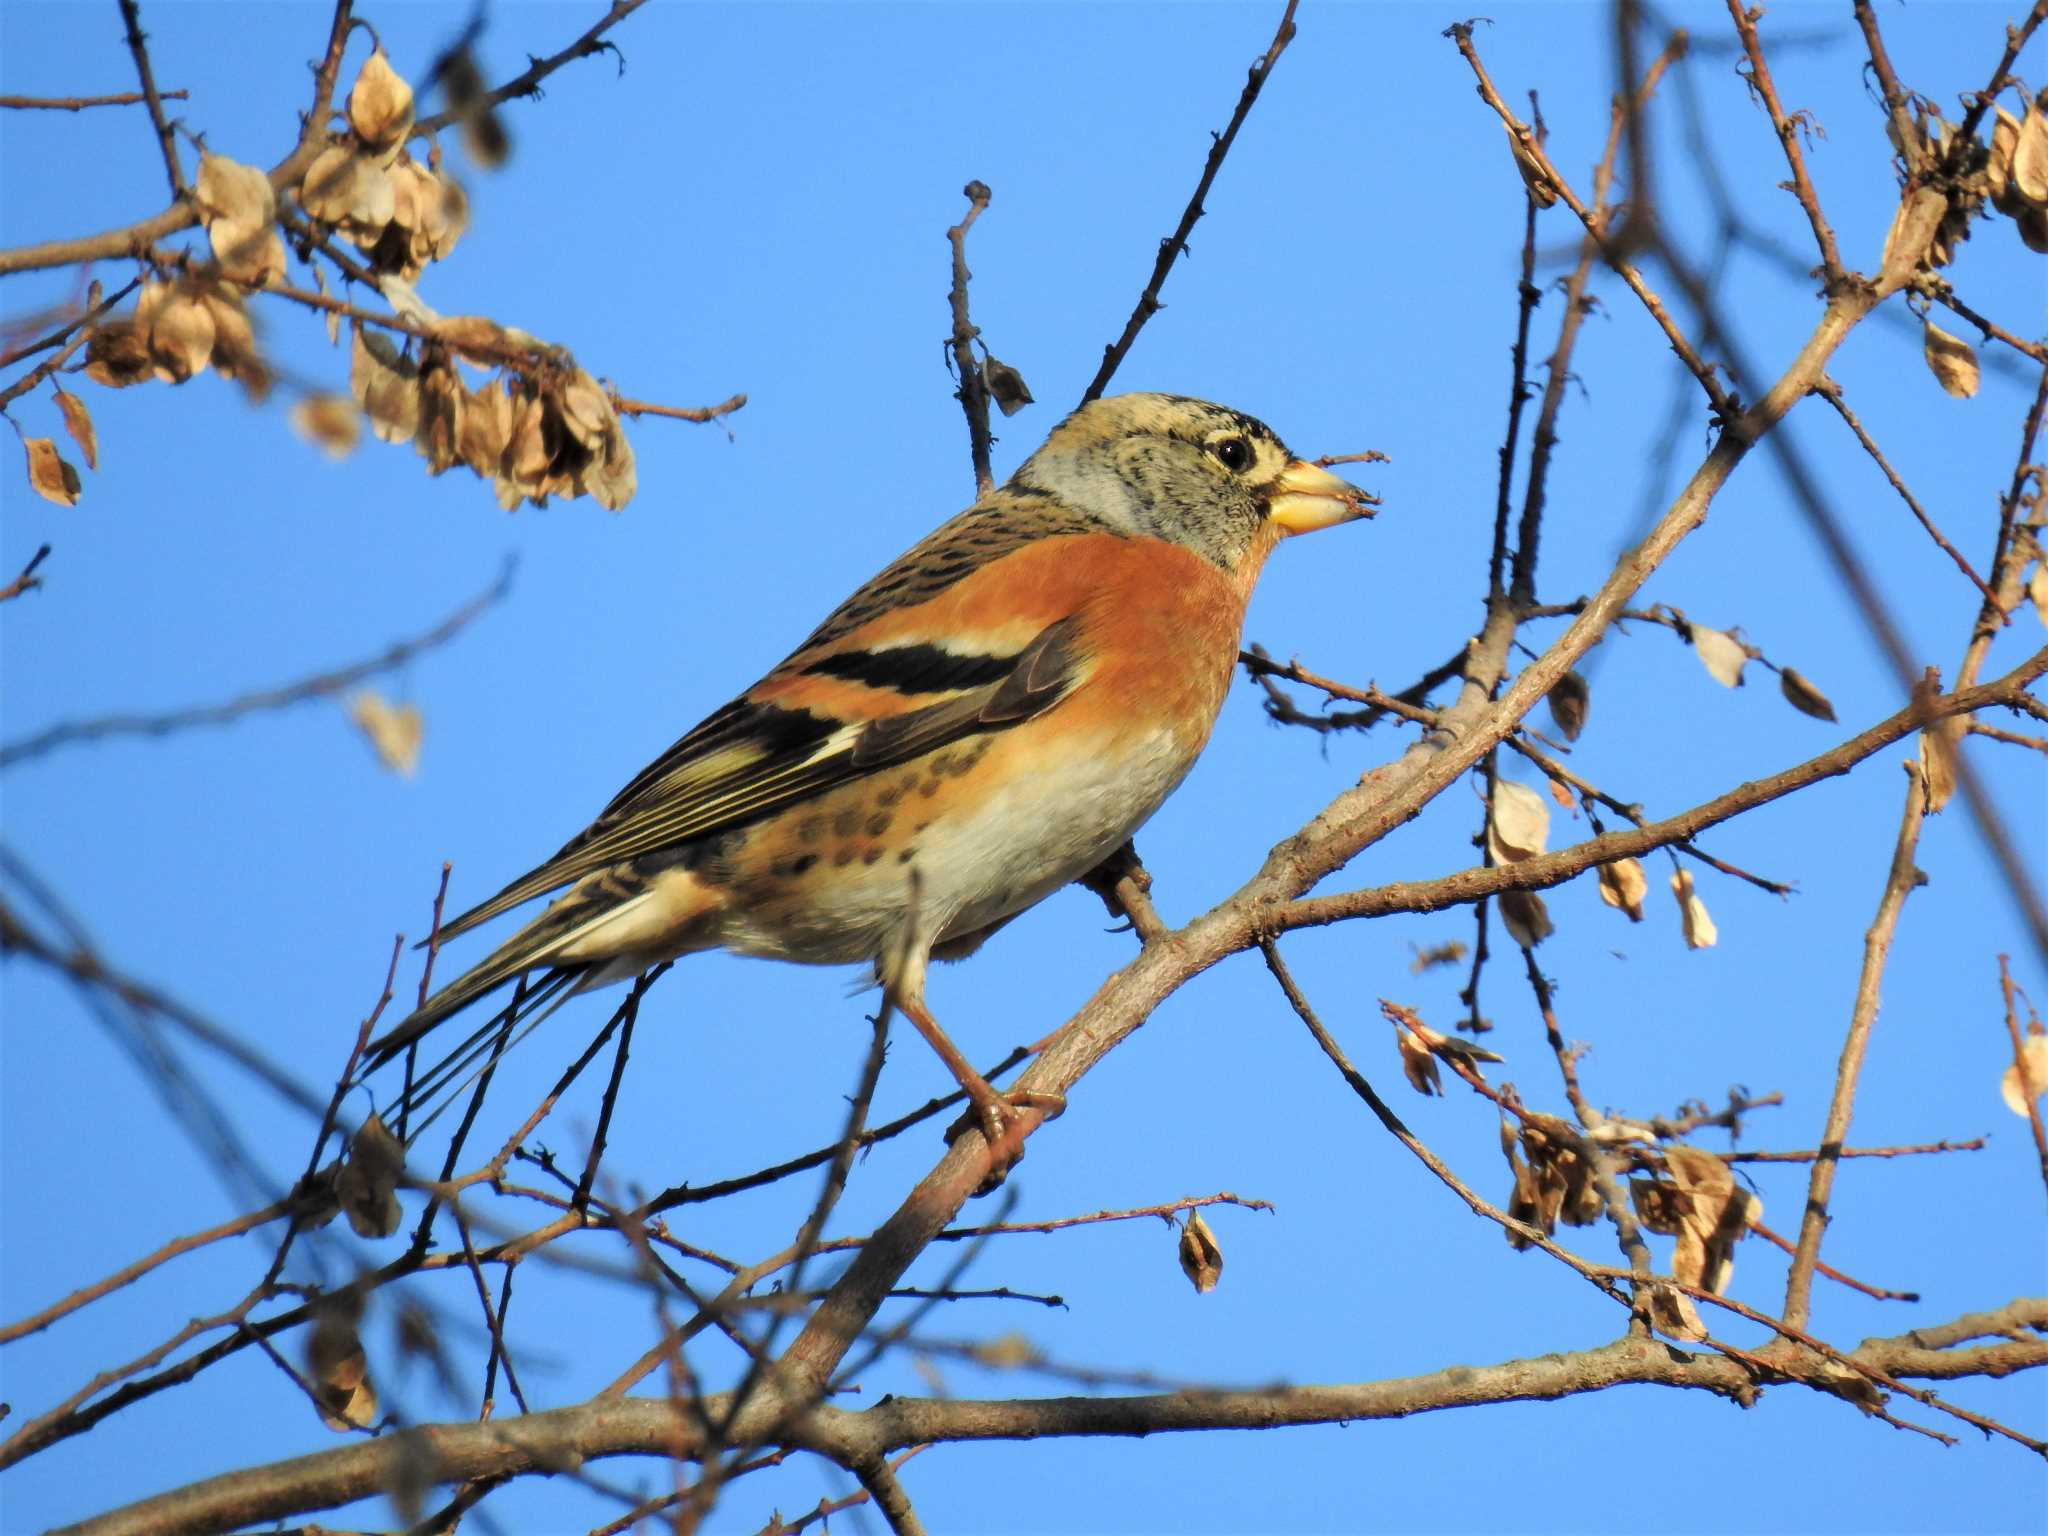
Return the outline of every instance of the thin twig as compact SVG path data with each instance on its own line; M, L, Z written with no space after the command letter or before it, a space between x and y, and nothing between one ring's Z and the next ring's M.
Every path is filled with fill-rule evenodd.
M148 54L146 36L141 30L137 0L119 0L119 8L126 27L125 40L134 61L151 120L162 154L174 201L186 200L190 191L177 155L175 133L165 116Z
M87 97L47 98L0 94L0 109L35 110L63 110L75 113L84 109L108 106L138 105L147 101L148 97L139 91ZM186 100L190 96L186 88L158 92L158 100Z
M373 658L286 684L248 692L221 703L150 715L120 714L60 723L29 737L0 746L0 770L64 747L119 736L160 736L187 729L229 724L251 714L273 711L343 691L370 678L397 669L419 655L447 643L509 592L517 559L508 559L492 585L422 634L394 644Z
M952 327L949 340L958 384L957 394L969 429L971 461L977 500L993 488L990 454L989 389L973 353L973 343L979 334L969 317L968 286L971 276L965 257L965 236L990 202L992 192L985 183L972 179L962 189L970 204L962 220L945 232L951 248L951 283L949 293Z
M1205 215L1204 200L1239 131L1277 61L1295 35L1294 15L1300 0L1288 0L1278 27L1266 53L1249 67L1247 81L1226 129L1215 138L1195 189L1173 233L1161 242L1149 280L1118 339L1104 348L1104 359L1081 398L1082 405L1101 396L1146 322L1162 307L1157 298L1176 258L1188 251L1187 239L1197 221Z

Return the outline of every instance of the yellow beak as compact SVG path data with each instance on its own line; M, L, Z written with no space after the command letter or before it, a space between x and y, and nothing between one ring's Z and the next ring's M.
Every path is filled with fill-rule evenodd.
M1378 505L1377 498L1341 478L1305 461L1297 460L1289 464L1276 481L1276 491L1269 504L1269 518L1286 535L1304 533L1371 515Z

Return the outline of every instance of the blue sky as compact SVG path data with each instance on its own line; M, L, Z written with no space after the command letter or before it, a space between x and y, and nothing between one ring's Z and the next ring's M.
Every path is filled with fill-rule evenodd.
M947 229L971 177L995 191L970 240L974 320L1044 403L997 427L1004 475L1077 397L1127 312L1278 14L1277 5L652 6L615 34L626 59L583 62L510 111L510 167L467 177L475 225L421 290L444 313L486 313L562 344L628 396L692 406L747 392L730 430L648 420L634 429L641 492L618 517L578 500L508 516L461 470L430 482L409 450L371 443L336 467L218 379L110 393L84 383L102 460L69 510L0 475L0 574L49 541L48 587L0 611L0 740L76 717L194 705L357 659L430 624L520 558L511 599L380 687L426 717L418 776L384 774L335 704L47 756L4 775L5 843L83 915L108 960L218 1018L324 1092L378 987L394 932L421 935L442 860L467 905L558 846L652 755L775 661L845 592L972 496L964 429L945 369ZM1117 387L1174 389L1251 410L1307 455L1381 449L1379 519L1281 549L1253 602L1246 636L1328 675L1398 687L1450 654L1479 623L1523 205L1501 130L1442 31L1454 9L1310 3ZM925 1325L949 1339L1022 1331L1056 1361L1223 1384L1376 1379L1605 1342L1621 1316L1554 1263L1510 1251L1380 1131L1318 1056L1253 957L1195 982L1090 1076L1012 1180L1023 1221L1231 1190L1279 1209L1210 1213L1228 1258L1221 1288L1195 1297L1156 1221L996 1244L971 1282L1063 1295L1065 1310L962 1301ZM1637 1388L1567 1402L1282 1433L935 1449L905 1479L933 1530L1826 1530L2038 1530L2041 1472L2010 1444L1935 1445L1786 1387L1755 1408ZM1655 865L1650 921L1631 928L1581 880L1549 897L1559 932L1540 952L1594 1103L1646 1115L1742 1086L1786 1098L1752 1120L1750 1145L1814 1144L1897 819L1902 748L1708 839L1721 857L1800 886L1792 900L1705 876L1721 945L1688 954ZM2024 1127L1998 1104L1997 953L2038 999L2048 983L1958 806L1928 829L1850 1139L1864 1145L1990 1135L1984 1152L1846 1167L1825 1256L1920 1306L1821 1290L1815 1327L1845 1344L2041 1290L2041 1193ZM1864 628L1760 455L1642 595L1747 637L1827 691L1839 728L1793 713L1761 671L1729 693L1665 630L1611 636L1589 660L1594 706L1574 769L1658 815L1821 752L1899 702ZM0 1312L11 1320L240 1205L70 990L16 961L0 971ZM623 1186L707 1182L808 1150L839 1117L867 1038L846 974L707 957L683 964L649 996L605 1165ZM338 1443L256 1351L23 1465L0 1491L0 1527L34 1529L202 1475ZM1668 489L1645 468L1677 389L1662 345L1626 292L1603 280L1561 424L1540 585L1549 601L1586 593ZM1138 841L1175 922L1226 896L1273 843L1397 748L1390 732L1324 740L1272 727L1241 680L1200 766ZM2027 388L1993 367L1973 402L1941 394L1894 314L1852 336L1831 372L1938 522L1982 564ZM1449 1024L1462 976L1409 974L1410 946L1471 936L1465 911L1301 934L1283 948L1333 1029L1419 1134L1481 1190L1506 1196L1493 1113L1467 1093L1423 1102L1399 1084L1379 996ZM155 73L217 151L269 165L294 137L324 6L151 5ZM1063 892L932 983L933 1010L977 1060L1047 1033L1132 951L1086 893ZM139 111L0 119L0 246L123 224L163 205L162 169ZM1851 266L1874 268L1896 193L1845 6L1783 5L1765 25L1809 40L1776 56L1780 94L1819 117L1813 170ZM0 1354L0 1395L26 1416L248 1286L271 1252L261 1236L202 1253ZM1791 422L1920 661L1954 671L1976 603L1823 406L1809 401ZM1582 185L1606 127L1606 10L1589 4L1501 4L1476 39L1504 94L1540 90L1556 163ZM575 1401L648 1340L642 1297L527 1267L508 1331L534 1398ZM0 92L72 95L132 87L113 6L13 2L0 11ZM1714 153L1754 226L1802 254L1809 243L1774 142L1721 51L1694 60ZM1925 0L1881 11L1901 74L1943 103L1985 80L2014 11ZM1812 324L1811 283L1743 254L1722 289L1748 350L1774 375ZM2042 271L2002 219L1980 227L1950 274L1969 301L2027 336L2042 330ZM1468 866L1477 795L1462 785L1331 883L1341 889ZM1495 962L1484 994L1505 1076L1546 1109L1560 1097L1519 965ZM507 1065L478 1144L501 1138L602 1017L595 1001L570 1008ZM277 1179L304 1161L307 1124L231 1069L190 1059ZM688 1211L687 1239L748 1255L786 1242L812 1185ZM588 26L594 4L497 6L481 54L499 79ZM831 1230L870 1228L936 1155L924 1131L863 1161ZM810 1463L733 1491L718 1528L748 1531L843 1487ZM399 70L417 79L467 10L414 3L368 10ZM2036 763L1972 745L2035 871L2048 850ZM347 366L310 315L269 304L263 344L297 376L340 386ZM1711 230L1665 86L1661 211L1684 240ZM507 1528L584 1530L616 1512L574 1486L535 1483ZM1953 1386L1954 1399L2042 1434L2040 1377ZM942 1068L908 1037L892 1053L878 1108L889 1116L943 1088ZM411 1282L465 1354L477 1336L471 1299L449 1275ZM1742 1249L1733 1294L1775 1308L1785 1261L1757 1240ZM473 1413L393 1366L385 1396L415 1419ZM596 1083L559 1109L542 1139L579 1157L596 1115ZM946 1387L971 1397L1066 1388L946 1362ZM1759 1172L1766 1222L1795 1230L1804 1171ZM73 291L71 271L7 284L9 317ZM1674 8L1702 45L1729 41L1724 9ZM2003 672L2042 638L2024 612L1987 670ZM1686 397L1678 474L1706 447L1704 408ZM871 1373L864 1394L931 1389L902 1364ZM46 392L10 408L31 435L56 429ZM1555 296L1537 313L1535 357L1555 338ZM1561 208L1541 221L1547 249L1571 236Z

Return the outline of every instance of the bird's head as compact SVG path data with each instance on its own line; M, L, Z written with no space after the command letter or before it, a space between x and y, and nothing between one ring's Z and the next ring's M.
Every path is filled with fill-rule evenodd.
M1091 401L1068 416L1011 478L1013 490L1050 495L1129 534L1156 536L1188 547L1227 569L1237 569L1248 553L1261 557L1276 539L1370 515L1376 499L1343 479L1295 457L1265 423L1228 407L1186 397L1135 392Z

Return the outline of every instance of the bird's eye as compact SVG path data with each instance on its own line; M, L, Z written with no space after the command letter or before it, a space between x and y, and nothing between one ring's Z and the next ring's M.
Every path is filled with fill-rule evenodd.
M1243 437L1229 437L1215 444L1212 451L1225 468L1234 473L1242 473L1250 467L1253 461L1253 452L1248 442Z

